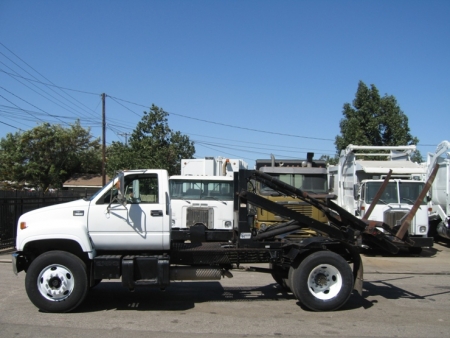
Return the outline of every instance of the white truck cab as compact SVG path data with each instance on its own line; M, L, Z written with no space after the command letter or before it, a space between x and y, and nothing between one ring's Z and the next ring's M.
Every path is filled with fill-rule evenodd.
M172 208L172 228L187 228L199 223L203 224L209 229L224 229L231 230L233 227L233 204L234 194L233 177L227 176L185 176L178 175L170 177L170 193Z
M208 157L196 159L182 159L180 169L181 175L176 175L169 177L172 208L172 227L182 229L189 228L197 224L203 224L207 229L226 230L231 230L233 227L234 173L242 169L246 169L248 165L241 159L229 159L221 157Z
M389 181L381 197L376 204L370 217L371 220L383 222L392 226L400 225L402 218L408 213L425 185L425 182L421 181L409 180L395 179ZM384 180L363 180L360 185L356 195L357 205L356 212L358 216L363 217L373 201ZM418 211L413 219L410 230L414 229L414 235L426 235L428 231L428 215L426 199L422 200Z
M170 246L170 198L168 192L168 175L166 170L133 170L124 172L106 185L90 198L47 207L28 212L20 217L16 241L16 249L23 252L27 246L32 246L43 240L50 242L52 238L58 239L59 243L72 243L69 245L78 245L82 251L88 253L90 258L95 257L97 251L106 250L138 250L142 249L159 250L168 250ZM123 185L124 196L120 196L118 186Z

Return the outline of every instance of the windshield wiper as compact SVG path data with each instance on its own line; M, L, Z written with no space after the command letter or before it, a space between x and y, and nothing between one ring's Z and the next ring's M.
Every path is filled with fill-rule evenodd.
M405 200L411 203L412 204L414 204L414 201L410 199L406 198L403 198L402 196L401 200Z
M223 203L223 204L227 205L228 204L224 201L219 199L214 196L209 196L204 198L210 198L218 201Z
M392 208L392 206L388 203L385 201L381 199L377 200L380 202L381 202L386 205L390 208Z

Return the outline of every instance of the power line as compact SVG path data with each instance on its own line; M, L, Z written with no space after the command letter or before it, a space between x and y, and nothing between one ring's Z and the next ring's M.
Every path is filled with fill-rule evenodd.
M116 100L117 99L108 95L106 96L112 99L112 100L118 104L132 113L139 117L143 117L132 110L122 104Z
M22 109L16 105L12 102L5 98L4 96L0 95L0 97L1 97L7 101L14 105L19 109ZM42 122L46 122L42 120L40 119L38 119ZM1 87L0 87L0 88L5 89ZM25 110L22 111L26 112Z
M240 143L251 144L256 144L260 146L262 145L271 146L277 146L273 144L267 144L258 142L240 141L235 139L231 140L228 138L222 138L209 136L190 133L184 133L187 135L197 136L204 137L208 138L209 141L211 139L226 140L228 145L230 141L235 141ZM299 151L300 150L305 150L309 152L311 151L326 152L334 151L335 150L325 149L307 148L290 146L280 145L280 147L294 149Z
M0 69L0 71L8 75L29 89L65 110L76 115L77 119L91 119L93 115L98 113L89 107L65 91L72 91L99 96L99 94L58 86L53 83L46 77L21 58L10 49L0 42L0 45L17 59L41 77L45 79L47 83L40 80L16 62L2 52L0 50L0 54L11 63L22 71L34 78L33 79L23 76L3 62L0 62L14 73L10 73ZM40 91L46 95L44 95L29 87L23 82L18 79L23 79ZM42 84L62 99L56 97L36 84ZM61 94L52 88L58 89L63 93ZM53 101L50 97L59 102L59 103ZM64 123L63 121L57 118L60 122Z
M233 125L218 122L201 119L188 116L180 114L168 112L169 114L182 117L185 118L203 122L233 128L263 133L267 134L280 135L284 136L300 138L318 140L331 141L335 141L332 139L320 138L312 137L282 133L261 130L257 129L249 128ZM131 104L147 108L148 107L140 104L114 97L115 98L114 99ZM113 98L112 95L108 97Z
M219 150L213 147L209 147L204 145L201 145L202 147L213 150L217 152L225 155L229 155L231 157L240 158L251 161L253 161L256 159L250 159L250 158L237 155L225 152L221 150ZM197 154L197 149L196 152Z
M48 100L63 109L68 111L72 113L79 113L62 101L54 96L46 92L41 88L33 84L35 87L58 102L56 102L45 96L41 93L38 92L24 83L19 80L14 78L17 81L26 87L40 96ZM57 94L62 97L60 94L55 92ZM86 115L82 116L86 118Z
M22 98L21 98L8 90L1 86L0 87L0 88L12 95L21 100L37 109L38 109L45 113L49 116L53 116L52 115L39 108L32 104ZM6 99L6 98L2 96L4 99L12 104L13 104L18 108L20 109L20 107L19 107L10 101ZM61 123L67 124L67 123L60 120ZM42 122L46 122L40 119L38 120L41 120Z
M57 88L67 90L79 92L87 94L95 95L99 95L101 94L91 92L81 91L73 89L61 87L54 84L48 79L43 75L40 73L25 61L7 47L2 43L0 41L0 45L1 45L13 55L30 68L46 80L50 82L50 84L41 82L36 79L36 82L40 82L40 83L48 86L52 86ZM16 64L16 65L27 73L35 78L34 76ZM34 80L28 79L32 82ZM0 52L3 56L4 54ZM8 57L7 58L10 60Z
M0 69L0 73L1 72L13 77L18 77L28 81L38 83L46 86L58 88L58 89L71 91L80 93L85 94L93 95L97 96L101 94L85 91L79 90L71 88L59 86L51 83L46 83L38 80L27 78L23 76L20 75L7 72L2 69ZM86 107L89 109L91 108Z
M78 90L56 85L35 69L16 54L0 42L1 47L2 46L19 60L48 82L44 82L39 80L32 74L11 59L2 52L0 54L2 55L15 65L35 79L27 78L17 73L15 74L0 69L0 71L14 78L19 78L46 86L62 98L78 108L80 107L50 88L52 87L59 89L66 95L81 104L95 114L97 113L64 91L67 90L92 95L99 95L99 94L86 91ZM268 134L306 139L328 141L335 141L332 139L322 138L299 135L289 134L244 127L240 126L187 116L185 115L171 112L171 115L202 122L232 128ZM108 97L125 109L137 116L141 117L142 115L135 112L118 101L124 102L138 106L148 108L148 106L140 104L108 95ZM118 135L122 134L123 124L118 125L109 123L106 127ZM25 102L42 111L48 115L64 123L60 118L67 118L60 116L49 114L21 98L9 92L13 95ZM417 144L420 146L434 147L436 145L424 144ZM48 95L64 104L64 103L48 93L44 92ZM73 113L74 113L73 107L69 107L65 104L67 108ZM31 115L31 111L21 110ZM89 123L99 123L92 119ZM326 150L312 149L307 150L325 151ZM252 144L252 142L245 141L246 144ZM14 72L8 65L4 65ZM44 96L47 99L56 104L56 103ZM25 84L16 79L16 80L26 86ZM285 148L296 148L283 146ZM200 144L200 140L195 142ZM75 111L75 113L80 113L82 112ZM43 91L44 90L36 86L38 88ZM64 109L66 108L58 105Z
M240 151L251 152L247 150L242 150L234 148L229 146L223 145L212 144L205 142L203 143L195 143L203 146L213 146L224 149L230 149L236 151ZM265 152L252 150L251 153L269 155L274 152L272 151ZM292 158L296 158L299 156L288 156L284 155L282 157ZM278 154L277 157L280 157L280 154Z
M0 121L0 123L16 129L18 129L22 131L22 129L18 127L13 126L7 123Z
M130 133L118 133L118 135L126 137L125 138L125 145L128 145L128 136L132 134Z

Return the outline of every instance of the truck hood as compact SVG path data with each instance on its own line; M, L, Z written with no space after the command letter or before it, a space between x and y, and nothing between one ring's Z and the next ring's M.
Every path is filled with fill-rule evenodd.
M53 205L51 206L44 207L30 211L22 215L21 218L24 217L28 218L33 217L33 218L37 216L41 217L45 216L42 214L50 213L54 214L55 213L63 212L71 210L75 211L82 210L86 213L86 209L89 205L90 201L85 200L81 199L79 200ZM72 214L72 212L69 213Z
M91 252L92 248L88 238L87 225L87 214L89 210L90 201L82 200L77 200L71 202L63 203L37 209L26 213L20 216L18 224L16 239L16 247L18 251L22 251L27 243L34 241L55 239L60 240L68 240L77 242L84 252Z

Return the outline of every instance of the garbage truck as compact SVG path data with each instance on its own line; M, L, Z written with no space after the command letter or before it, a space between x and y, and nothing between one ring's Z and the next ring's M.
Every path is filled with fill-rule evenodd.
M367 146L349 145L346 149L342 150L337 165L328 167L328 176L330 192L337 195L336 203L352 214L360 218L364 217L368 209L374 202L376 194L383 185L384 180L391 170L391 175L380 198L376 200L368 219L382 222L387 224L393 229L398 228L402 221L412 209L415 202L421 193L425 185L426 168L420 164L411 161L411 153L416 150L416 146L412 145L404 146ZM428 236L428 209L426 196L421 201L407 231L415 243L407 248L412 252L419 253L423 247L433 247L433 238Z
M291 185L299 188L310 193L328 195L327 188L327 173L326 160L314 160L314 153L308 152L305 159L277 159L272 154L270 159L256 159L256 169ZM257 182L255 187L257 194L286 207L306 215L321 222L327 221L326 215L319 209L305 202L279 193L262 183ZM255 227L263 229L286 221L284 217L265 210L261 208L256 208L255 213ZM305 235L309 234L306 231Z
M435 153L427 153L427 178L431 175L433 169L437 164L438 168L436 177L431 187L430 194L430 199L429 203L431 210L429 217L430 227L430 234L439 236L443 238L450 239L450 141L442 141L437 147Z

